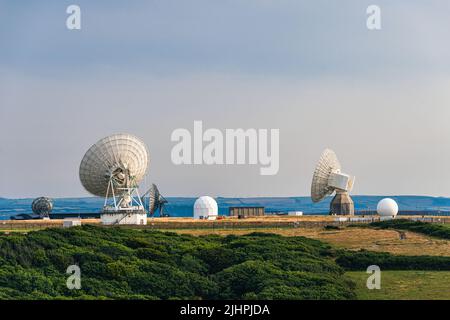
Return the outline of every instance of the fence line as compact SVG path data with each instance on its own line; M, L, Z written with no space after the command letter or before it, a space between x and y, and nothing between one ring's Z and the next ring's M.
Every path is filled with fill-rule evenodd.
M346 218L337 217L331 221L306 221L299 218L294 220L278 221L258 221L250 219L246 219L231 221L222 220L218 221L204 221L198 222L192 221L185 221L181 222L173 221L165 221L149 220L147 225L123 225L123 227L139 229L165 229L169 230L178 229L230 229L234 230L243 229L284 228L297 228L320 227L324 227L328 225L337 226L344 226L354 224L368 224L374 222L380 221L380 217L356 217ZM46 223L41 222L37 223L30 222L26 223L0 222L0 230L11 230L15 231L26 230L36 230L48 228L63 228L63 222L59 223L52 222ZM408 217L409 220L433 223L446 224L450 223L450 217ZM83 224L99 224L91 221Z

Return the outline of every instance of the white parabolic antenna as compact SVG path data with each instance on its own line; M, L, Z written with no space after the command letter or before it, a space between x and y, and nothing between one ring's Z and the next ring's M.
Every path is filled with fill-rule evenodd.
M81 162L79 172L80 180L85 189L93 195L105 197L104 211L111 211L144 210L138 191L138 185L146 174L149 163L149 154L146 145L138 138L130 134L116 134L104 138L95 143L86 153Z
M349 196L348 193L352 190L355 178L347 174L341 172L341 166L335 152L330 149L325 149L322 154L316 167L313 176L311 188L311 195L312 201L316 203L321 201L326 197L336 192L336 195L331 204L331 208L330 212L333 214L354 214L354 207L353 202Z

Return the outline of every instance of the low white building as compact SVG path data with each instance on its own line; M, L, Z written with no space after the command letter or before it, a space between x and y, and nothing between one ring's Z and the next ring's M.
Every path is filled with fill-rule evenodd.
M128 213L101 213L101 220L102 224L107 225L147 225L147 214L144 212L140 213L133 212Z
M349 217L347 221L354 222L360 222L365 223L374 222L374 218L372 217Z
M81 226L81 219L75 218L65 218L63 221L63 227L66 228L77 226Z
M303 216L303 212L301 211L289 211L288 214L288 216Z
M384 221L391 220L395 219L395 216L380 216L379 219L380 221Z

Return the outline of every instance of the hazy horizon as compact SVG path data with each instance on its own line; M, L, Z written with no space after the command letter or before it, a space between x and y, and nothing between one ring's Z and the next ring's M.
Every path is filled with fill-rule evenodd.
M129 132L143 139L150 150L150 169L142 189L155 182L165 196L193 197L203 195L229 197L308 196L313 171L323 149L328 147L336 151L345 172L357 176L352 195L407 195L450 196L450 127L447 120L450 116L450 44L448 40L450 2L443 1L374 1L347 0L337 3L321 0L309 3L291 0L251 0L247 1L175 0L136 1L126 5L122 2L93 3L85 0L76 2L81 8L82 30L67 30L65 25L68 2L0 2L0 157L0 198L30 198L41 196L75 198L89 196L78 180L79 163L87 149L99 139L116 132ZM174 165L171 161L171 133L178 128L192 129L194 120L202 120L205 128L229 129L246 128L280 129L280 166L277 176L260 176L258 166L247 165L215 166ZM380 5L382 14L382 30L370 31L366 28L366 7L371 4Z
M392 195L382 194L378 195L360 194L352 194L351 196L352 198L359 197L414 197L437 198L446 198L450 199L450 197L439 196L421 195ZM269 196L251 197L253 196L245 197L226 197L219 195L213 197L216 198L228 198L232 199L239 198L243 199L262 198L310 198L310 195L288 196ZM93 195L84 195L86 196L74 197L56 197L51 199L70 199L91 198L101 198ZM28 197L10 198L0 197L0 199L13 200L34 200L36 197ZM163 195L167 198L191 198L195 199L199 196L167 196ZM330 200L335 196L330 196L325 199Z

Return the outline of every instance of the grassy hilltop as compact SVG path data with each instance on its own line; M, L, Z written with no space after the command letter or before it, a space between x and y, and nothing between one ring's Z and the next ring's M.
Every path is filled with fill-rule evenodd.
M365 300L387 300L385 299L396 300L402 299L411 300L450 300L450 272L440 271L429 271L416 270L412 271L383 271L381 277L381 290L367 290L366 283L368 275L366 272L358 271L353 271L346 273L357 285L356 292L358 299Z
M372 224L366 227L353 227L329 230L273 229L283 235L241 230L201 230L200 234L190 230L174 233L118 227L105 227L88 225L67 229L53 228L21 234L0 235L0 299L450 299L448 287L450 276L450 255L441 247L448 245L450 228L446 226L400 220ZM366 286L367 275L366 270L369 265L378 265L382 271L382 290L368 290ZM69 290L66 285L67 277L66 268L75 264L81 268L81 290ZM407 230L407 240L390 240L400 230ZM380 246L384 248L408 246L406 250L392 249L388 252L373 250ZM297 231L327 241L333 244L296 235ZM408 248L415 243L423 252ZM355 247L355 237L364 246Z

